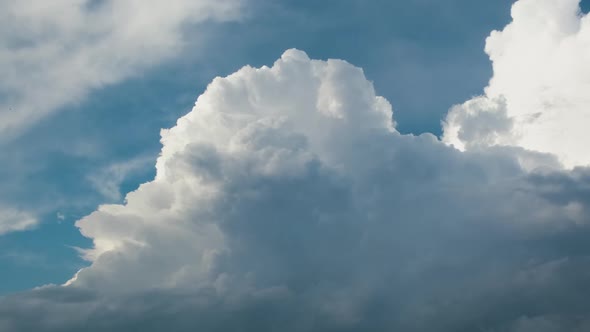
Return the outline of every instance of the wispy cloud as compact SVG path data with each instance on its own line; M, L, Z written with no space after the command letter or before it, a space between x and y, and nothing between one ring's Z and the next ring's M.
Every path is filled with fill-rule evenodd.
M126 178L131 174L138 173L143 169L148 168L152 168L155 160L155 156L140 156L132 159L113 163L96 171L88 176L88 180L92 185L103 197L112 202L118 202L122 199L121 189L121 185Z
M0 206L0 235L2 235L11 232L28 230L34 228L38 224L38 220L30 214L11 207L4 207Z
M208 22L232 20L241 17L241 0L184 0L171 3L158 1L112 1L62 0L47 2L31 0L18 1L2 0L0 4L0 102L0 139L15 135L44 117L70 104L81 101L91 90L115 83L136 74L178 54L182 48L186 37L199 38L199 32L192 29L187 34L186 27Z

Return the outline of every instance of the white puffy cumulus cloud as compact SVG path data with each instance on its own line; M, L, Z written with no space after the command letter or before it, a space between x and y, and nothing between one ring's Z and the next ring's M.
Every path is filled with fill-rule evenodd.
M127 195L124 205L105 205L76 223L83 234L93 240L94 247L82 252L91 263L64 286L50 286L0 299L0 330L8 332L35 331L385 331L527 331L539 326L561 327L564 332L587 327L590 307L584 291L590 274L590 209L590 170L582 167L570 172L562 170L526 171L520 160L552 158L518 148L498 147L462 153L430 135L402 135L395 130L391 105L377 94L360 69L340 60L317 61L298 50L288 50L272 67L244 68L227 77L215 79L197 101L194 109L171 129L162 131L163 146L155 178Z
M28 230L35 227L38 223L38 219L26 212L10 207L4 206L0 206L0 236L11 232Z
M512 8L512 22L501 31L493 31L487 40L485 49L493 64L493 76L483 95L455 107L450 111L444 124L444 141L462 150L494 145L517 146L531 150L555 154L565 167L590 166L590 156L587 152L587 145L590 140L590 132L587 127L590 122L590 47L590 16L581 13L578 0L519 0Z
M16 135L42 118L66 106L80 101L93 89L119 82L179 53L188 36L193 40L200 38L199 31L188 27L209 22L218 22L237 19L241 16L242 0L176 0L172 1L144 0L55 0L49 1L27 0L0 0L0 135L4 137Z
M312 61L301 51L289 50L270 68L244 68L229 77L215 79L199 99L191 112L179 120L176 127L162 132L163 151L157 162L157 173L154 181L144 184L136 191L127 195L125 205L106 205L77 223L82 233L94 241L94 248L85 252L86 256L94 261L93 266L80 272L73 283L91 286L96 282L120 289L175 286L210 281L209 271L214 268L220 256L231 252L232 239L223 226L263 228L258 231L273 231L263 224L275 219L278 230L292 223L277 216L255 216L263 210L249 208L259 204L268 204L272 214L276 206L268 195L278 200L283 186L292 183L293 189L286 187L284 195L304 195L297 202L285 196L281 213L295 224L295 212L288 206L312 202L306 187L311 177L319 181L333 181L337 186L336 176L355 175L357 170L371 166L360 160L355 150L366 148L368 135L394 135L390 104L385 99L376 96L371 83L366 80L361 70L340 60ZM139 259L147 259L146 266L159 265L159 271L137 279L137 266L128 265L127 257L117 255L121 252L137 252ZM174 253L166 252L156 261L149 248L154 241L170 244ZM326 199L332 200L339 190L328 183L319 182L315 190L325 191ZM318 217L326 218L327 227L335 217L321 211L323 202L318 201ZM300 223L314 222L307 214ZM302 213L308 213L309 206L301 205ZM285 229L284 237L296 236ZM184 265L189 254L193 264ZM248 226L235 219L248 220ZM121 283L122 277L134 282ZM332 204L336 206L343 202L336 200ZM120 271L112 275L113 268Z

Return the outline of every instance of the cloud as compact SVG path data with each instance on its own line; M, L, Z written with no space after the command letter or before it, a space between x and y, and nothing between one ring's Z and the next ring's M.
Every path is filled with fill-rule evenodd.
M4 207L0 206L0 236L10 232L21 231L28 230L34 228L38 224L38 220L33 216L25 212L9 207Z
M187 39L202 39L202 35L188 27L209 22L217 22L239 19L242 10L240 0L209 1L205 0L185 0L172 2L127 0L123 1L101 0L62 0L47 2L28 0L22 1L0 0L0 7L0 86L0 131L3 138L16 135L42 118L66 106L81 101L91 90L115 83L150 68L179 53Z
M589 314L587 297L579 291L590 277L589 212L590 169L563 170L555 167L533 170L523 167L523 160L552 161L551 156L518 148L492 147L459 152L431 135L401 135L396 131L390 103L378 96L360 69L340 60L314 61L301 51L289 50L271 67L245 67L228 77L215 79L197 101L194 108L171 129L162 131L162 149L155 178L127 195L125 204L105 205L76 223L82 233L93 241L93 247L83 252L90 264L64 286L50 286L0 299L0 328L4 331L184 331L347 331L388 330L417 331L520 331L540 326L563 326L582 329ZM467 135L480 139L490 137L491 128L510 128L493 123Z
M590 119L590 68L588 60L590 53L590 16L581 14L578 0L519 0L512 8L512 22L501 31L493 31L486 43L486 52L492 61L494 74L483 96L475 98L451 110L444 124L444 141L461 149L495 145L519 146L531 150L555 154L566 167L590 165L590 156L587 152L587 143L590 139L586 126Z
M138 173L143 169L148 167L149 163L153 163L155 157L147 156L140 156L121 162L116 162L100 169L94 173L88 176L88 180L97 191L105 198L111 201L116 202L121 200L121 185L130 174L134 173Z

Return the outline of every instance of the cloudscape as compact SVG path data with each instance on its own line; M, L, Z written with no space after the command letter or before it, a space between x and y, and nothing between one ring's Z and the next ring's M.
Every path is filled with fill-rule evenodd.
M6 185L0 191L0 267L5 270L0 305L0 332L114 331L448 331L515 332L590 331L590 153L586 146L590 139L590 16L584 14L587 4L578 0L524 0L497 3L498 27L470 44L485 61L479 86L454 85L461 99L444 105L446 86L421 90L402 74L411 64L373 56L367 70L347 61L347 52L357 59L352 31L341 32L353 45L341 58L314 56L298 38L318 38L325 53L331 39L299 35L272 60L229 36L242 29L252 44L265 37L264 9L289 20L304 20L306 29L343 28L319 5L270 4L264 1L98 1L62 0L51 3L39 1L1 1L0 94L0 141L6 160L0 171ZM465 1L388 6L385 1L342 1L351 22L372 10L413 11L436 6L432 15L461 20L474 8ZM431 104L421 99L437 101L440 113L427 113L441 125L438 131L409 126L408 108ZM440 55L441 59L422 58L426 66L458 66L439 50L462 42L428 40L414 43ZM440 77L470 80L479 67L477 58L457 72L443 71ZM417 102L398 105L391 90L407 82ZM115 105L117 98L139 102L128 109L92 111L93 103ZM180 109L163 114L148 112L159 99L173 99L166 105ZM86 118L102 129L91 139L82 129ZM189 95L171 81L198 81ZM395 39L398 44L421 38L418 33ZM361 53L388 52L380 45ZM182 110L183 101L192 98L192 109ZM234 54L215 53L232 45ZM457 47L457 55L474 53ZM172 63L195 71L178 71ZM43 164L59 165L50 172ZM57 245L62 250L42 252Z

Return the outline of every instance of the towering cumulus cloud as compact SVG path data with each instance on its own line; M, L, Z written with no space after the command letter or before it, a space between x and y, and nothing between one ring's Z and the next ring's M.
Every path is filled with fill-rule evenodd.
M587 126L590 121L590 46L590 16L581 14L578 0L521 0L512 7L513 21L502 31L494 31L487 40L486 51L493 63L494 75L485 91L485 95L474 99L454 108L448 115L444 130L444 141L461 149L493 145L509 145L556 154L564 165L569 167L590 165L590 156L587 149L590 136Z
M452 111L450 117L471 125L456 131L478 149L457 150L431 135L402 135L396 131L390 103L377 95L361 70L341 60L316 61L299 50L289 50L271 67L246 67L227 77L215 79L198 99L193 110L171 129L162 131L162 149L155 178L127 195L125 205L105 205L76 223L84 235L93 240L93 247L82 252L91 263L63 286L49 286L0 299L0 331L323 331L478 331L495 332L586 331L590 326L590 303L585 292L590 276L590 169L581 167L571 171L559 168L553 155L511 146L487 146L513 134L515 125L507 122L512 97L482 97ZM545 11L551 1L537 1L539 15L560 15L560 10ZM515 13L532 3L525 0L516 5Z

